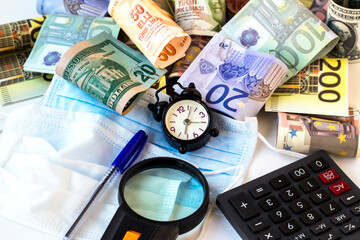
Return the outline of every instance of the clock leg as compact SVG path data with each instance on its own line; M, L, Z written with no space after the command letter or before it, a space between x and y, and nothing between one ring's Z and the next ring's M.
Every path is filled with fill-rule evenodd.
M187 148L184 146L180 146L179 149L178 149L181 154L185 154L187 152Z
M219 134L219 130L215 128L214 128L210 130L210 133L212 137L217 137Z

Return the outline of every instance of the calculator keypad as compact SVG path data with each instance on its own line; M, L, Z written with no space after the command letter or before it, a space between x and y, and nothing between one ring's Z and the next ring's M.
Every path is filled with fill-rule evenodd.
M275 240L280 239L300 240L315 239L337 239L360 240L360 190L333 161L326 152L321 151L236 188L218 196L217 203L219 207L243 239Z

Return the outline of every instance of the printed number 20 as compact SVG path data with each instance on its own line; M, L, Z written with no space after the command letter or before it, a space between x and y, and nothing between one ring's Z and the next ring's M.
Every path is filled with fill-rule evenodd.
M223 102L223 104L224 108L228 110L228 111L235 112L238 110L229 106L231 101L242 98L246 98L250 95L248 93L242 90L237 88L235 88L231 89L235 92L239 93L240 94L227 98L227 97L230 91L229 87L226 85L222 84L212 87L210 90L207 94L206 97L206 102L208 102L210 104L217 104L221 102ZM224 90L222 95L217 99L216 100L212 100L211 98L213 94L216 90L221 89L221 88Z

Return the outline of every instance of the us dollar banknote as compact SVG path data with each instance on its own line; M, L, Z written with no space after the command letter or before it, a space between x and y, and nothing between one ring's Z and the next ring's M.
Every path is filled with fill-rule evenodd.
M88 16L104 16L107 14L107 10L109 2L108 0L37 0L37 12L42 15L59 14L68 14Z
M340 40L336 47L328 54L333 57L344 58L348 58L350 63L360 62L360 23L359 25L360 17L360 9L352 9L343 7L337 4L334 0L330 0L329 3L327 25L339 36Z
M301 113L325 115L347 116L349 107L348 104L348 63L347 59L342 59L322 58L312 63L303 69L295 76L279 87L275 91L266 103L265 110L267 111L295 113Z
M282 84L292 77L296 75L296 73L315 60L324 56L334 47L338 41L338 36L334 33L309 10L301 3L297 0L280 0L276 1L270 0L250 0L223 28L222 33L244 48L262 52L273 55L280 59L286 64L289 69L288 73L281 83Z
M176 22L184 31L190 35L212 36L216 34L215 33L220 31L222 26L225 24L226 16L226 11L225 0L175 0L175 18Z
M141 54L132 49L105 32L103 32L95 37L81 42L75 45L67 51L61 59L56 68L57 75L72 83L76 86L114 110L120 114L124 115L130 111L140 98L142 94L162 76L165 74L165 70L154 68L150 62Z
M118 36L120 28L113 19L108 18L85 16L80 16L65 14L53 14L48 17L41 28L38 38L28 60L26 62L24 66L27 71L39 72L53 74L55 73L55 67L64 53L73 45L86 39L91 38L104 31L110 34L114 37Z
M312 5L311 5L310 9L321 21L326 22L327 13L328 7L328 0L314 0Z
M335 118L314 117L303 115L283 113L278 113L279 120L278 120L277 143L277 148L303 153L311 153L320 150L325 150L333 154L351 157L360 157L359 132L359 120L358 115L351 112L352 117L348 118Z
M195 81L196 87L200 92L204 101L208 104L208 106L238 120L244 120L245 117L252 117L256 115L263 106L272 93L286 74L288 70L285 64L277 58L267 54L244 49L231 40L227 39L220 34L216 34L187 69L178 81L184 86ZM181 89L176 89L179 93Z
M40 30L40 29L46 18L47 17L43 16L32 19L28 19L9 23L0 25L0 54L8 52L21 50L33 47Z
M151 0L111 0L109 6L109 13L121 27L123 31L127 34L132 41L138 48L149 60L155 67L161 68L165 68L169 66L179 59L183 57L191 42L190 36L182 29Z

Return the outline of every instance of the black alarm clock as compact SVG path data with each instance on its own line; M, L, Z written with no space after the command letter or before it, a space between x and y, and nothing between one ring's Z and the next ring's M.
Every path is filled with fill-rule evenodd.
M219 132L217 129L212 127L213 121L211 112L207 105L202 100L200 92L196 90L194 83L190 83L188 87L184 88L181 84L176 82L176 83L170 85L178 84L183 90L179 96L170 97L169 102L163 101L159 101L158 93L165 88L169 86L167 85L157 90L155 95L157 99L156 104L149 104L148 107L153 113L154 119L162 122L162 126L166 140L173 147L178 149L180 153L184 154L188 151L194 151L204 146L209 140L211 136L214 137L218 136Z

